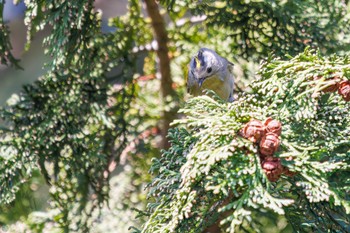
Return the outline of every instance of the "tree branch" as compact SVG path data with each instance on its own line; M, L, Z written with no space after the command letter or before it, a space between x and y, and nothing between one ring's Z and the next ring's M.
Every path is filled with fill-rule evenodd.
M167 96L175 96L175 93L172 87L173 82L171 76L170 63L170 59L167 52L169 52L167 43L168 41L168 37L166 29L164 20L159 11L158 5L155 0L145 0L147 12L150 18L151 18L154 35L158 44L157 55L159 59L158 63L161 76L161 92L164 105L166 102ZM174 113L170 111L164 110L163 115L163 119L161 132L162 138L162 147L165 148L169 147L169 144L166 138L170 123L174 120Z

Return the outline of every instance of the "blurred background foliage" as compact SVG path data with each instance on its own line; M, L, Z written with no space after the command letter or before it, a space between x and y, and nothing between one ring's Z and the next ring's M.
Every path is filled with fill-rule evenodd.
M171 83L174 93L166 98L162 96L160 69L156 51L158 47L150 17L147 13L145 2L156 2L150 1L127 0L112 2L100 0L68 1L16 1L17 7L10 1L1 0L0 5L0 58L0 102L2 106L0 170L2 174L0 180L1 208L0 223L8 232L23 232L30 229L34 232L78 231L107 232L127 232L129 226L141 226L145 218L134 219L138 212L132 208L143 210L147 204L145 186L152 178L148 171L153 157L159 157L162 144L163 112L175 112L189 96L185 92L187 68L190 59L201 46L211 48L235 64L236 94L246 89L253 79L261 60L272 54L283 57L301 52L308 46L319 49L323 55L334 53L344 55L349 49L349 2L339 0L311 0L305 1L291 0L275 1L261 0L219 1L164 0L159 2L159 11L164 20L166 28L171 70ZM264 232L292 231L283 217L277 223L263 218ZM15 66L20 66L25 70L18 70ZM174 119L182 116L173 114ZM14 163L10 168L9 161Z

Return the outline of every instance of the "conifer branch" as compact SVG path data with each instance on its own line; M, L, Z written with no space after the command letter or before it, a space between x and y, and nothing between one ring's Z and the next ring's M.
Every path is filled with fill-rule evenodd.
M296 225L297 231L304 231L299 222L328 222L327 229L337 229L343 232L344 226L349 221L347 216L350 212L349 187L344 189L336 183L347 183L347 170L350 166L349 154L350 142L350 124L349 101L343 92L328 92L322 87L331 80L344 80L339 82L348 82L350 69L347 57L322 57L313 50L308 49L290 60L270 59L263 63L259 71L260 76L252 85L252 92L243 95L233 103L226 103L219 99L213 99L207 96L202 96L190 99L181 111L188 117L175 122L185 129L171 131L169 135L172 140L172 147L164 153L161 159L155 161L152 170L158 174L150 185L150 195L156 199L149 211L150 216L143 228L142 232L201 232L207 227L203 221L216 221L219 214L221 228L231 232L247 227L252 230L259 224L259 218L253 218L254 213L274 212L280 215L293 211L300 215L287 213L288 220ZM274 155L264 155L261 145L251 138L247 139L240 131L254 119L262 120L270 119L266 129L281 134L281 145L277 153L274 146ZM325 227L321 224L310 224L310 229L324 231ZM275 122L268 117L279 120L282 124L282 128ZM214 210L217 214L209 214L208 205ZM317 205L325 205L322 209L314 210ZM215 203L222 203L219 209L215 209ZM273 166L278 163L279 169L273 170ZM322 79L314 79L315 76L322 76ZM251 127L257 127L251 122Z

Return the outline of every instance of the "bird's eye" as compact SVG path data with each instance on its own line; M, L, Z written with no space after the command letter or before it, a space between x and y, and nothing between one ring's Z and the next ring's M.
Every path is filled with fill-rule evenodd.
M211 73L212 72L212 68L210 67L207 68L207 73Z

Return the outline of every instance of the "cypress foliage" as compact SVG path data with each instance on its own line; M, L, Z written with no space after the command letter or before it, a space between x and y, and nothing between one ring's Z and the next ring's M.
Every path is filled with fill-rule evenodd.
M21 68L19 65L19 60L15 58L11 52L12 46L10 42L9 35L9 29L7 25L5 24L3 14L4 10L5 0L1 0L0 3L0 64L7 65L11 65L17 68Z
M25 86L19 95L13 95L6 107L1 109L0 115L5 124L1 131L0 184L0 203L5 204L13 201L16 191L20 189L20 184L28 179L34 169L38 166L46 181L50 186L51 206L59 212L53 219L66 231L89 231L92 223L90 218L94 210L104 204L109 194L109 164L118 158L127 142L128 124L125 119L127 110L129 109L134 90L131 78L135 70L135 58L127 52L133 47L131 39L135 31L103 35L99 33L99 19L93 8L93 1L64 1L59 3L55 1L28 1L25 21L29 29L29 39L32 33L48 24L53 25L51 33L44 43L47 49L47 54L52 56L52 61L46 65L50 68L47 74L33 84ZM105 73L118 64L123 64L123 70L118 79L119 85L125 85L124 89L109 83ZM124 29L132 29L131 25L123 24ZM114 49L110 50L112 44Z
M233 232L236 228L256 230L260 220L257 216L264 211L285 215L296 231L349 231L349 110L347 82L349 75L348 56L338 56L348 49L349 30L347 1L254 1L217 1L163 0L160 10L161 16L166 16L169 52L174 83L177 93L183 94L185 68L193 52L202 46L210 47L242 68L243 72L252 72L245 61L256 61L273 53L279 55L281 59L269 57L260 67L259 78L231 104L225 103L215 97L204 96L190 99L181 111L187 117L176 122L178 127L168 133L173 146L159 158L154 158L151 170L155 175L148 189L151 201L146 212L139 212L148 218L141 232L200 232L219 221L224 229ZM66 232L90 232L98 211L109 199L110 165L118 162L124 148L146 129L153 129L157 135L157 121L161 119L159 112L176 110L178 98L166 98L164 107L157 102L157 69L151 24L141 9L141 1L129 0L127 15L110 19L110 25L116 30L105 34L101 32L101 15L94 10L94 0L69 1L65 0L26 0L25 21L27 28L27 50L35 33L46 28L51 30L43 45L50 60L45 66L47 73L32 84L26 85L19 94L14 94L0 110L2 124L0 130L0 206L6 206L14 201L16 193L35 171L40 171L50 188L52 216L44 220L53 222ZM262 154L263 145L249 140L242 132L255 132L258 128L243 130L254 120L266 123L270 118L282 124L280 144L267 159ZM0 0L0 63L20 68L18 61L12 54L8 28L3 19L4 0ZM149 152L143 156L132 156L132 163L137 167L138 183L143 183L149 160L144 162L159 149L151 136L143 147ZM137 84L140 68L150 78L148 87ZM114 67L121 72L113 77L106 76ZM309 49L304 50L308 45L320 48L320 53ZM338 52L335 56L324 57L328 52ZM269 140L277 143L276 136L271 136ZM243 89L239 77L237 81L238 87Z
M201 232L218 219L223 229L234 233L236 229L258 230L259 220L253 213L258 211L258 216L267 211L272 211L280 215L285 215L297 232L323 232L330 230L346 233L349 229L349 218L350 208L349 169L350 163L349 156L350 140L349 102L336 92L332 93L324 92L331 81L337 79L344 81L348 80L350 68L348 58L335 56L325 57L308 48L304 52L289 60L269 59L262 64L259 73L259 77L252 85L251 93L244 94L233 103L227 103L205 96L190 99L182 110L187 117L177 121L181 128L173 130L169 135L172 140L172 147L153 163L151 170L158 173L150 185L149 195L156 201L148 206L150 216L141 232ZM241 136L240 131L251 119L264 120L269 116L282 122L281 143L277 152L273 155L288 172L280 173L279 179L270 181L263 164L266 157L261 154L261 146Z
M346 6L347 2L336 0L328 1L324 0L318 1L313 0L301 1L276 1L262 0L234 1L227 0L219 1L204 0L200 1L185 0L181 1L169 0L162 0L170 9L175 10L181 9L185 4L194 15L206 15L205 25L210 28L213 27L217 30L221 28L226 28L226 37L233 39L231 47L235 54L249 60L258 58L262 58L272 51L277 55L282 56L286 54L295 55L302 51L308 46L313 46L318 48L322 48L322 51L329 53L339 52L339 49L348 49L349 38L347 34L349 30L349 20L346 16L347 12Z

